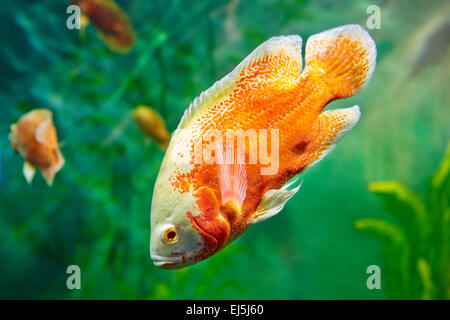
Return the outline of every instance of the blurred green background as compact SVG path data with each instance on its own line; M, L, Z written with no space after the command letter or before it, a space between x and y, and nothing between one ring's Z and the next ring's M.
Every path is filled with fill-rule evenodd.
M395 218L388 214L381 199L368 191L369 182L396 179L425 198L429 179L439 166L449 139L450 64L448 29L440 30L442 19L449 21L448 1L372 1L294 0L236 1L134 0L117 2L129 16L137 36L133 49L126 54L114 53L101 41L91 24L84 33L66 28L68 1L7 1L0 6L1 29L0 76L0 298L118 299L379 299L392 297L383 275L384 261L382 248L377 240L354 228L355 220L370 217L395 222ZM366 27L367 7L374 4L381 8L381 29L369 30L377 45L378 55L376 70L367 88L355 97L331 103L327 108L361 105L362 116L359 123L328 157L302 175L304 182L301 189L280 214L252 228L226 249L200 264L176 271L162 270L154 267L149 256L150 209L153 187L163 154L153 141L150 145L131 121L114 140L104 142L138 104L150 105L162 114L170 131L175 129L185 109L194 98L227 73L261 42L275 35L300 34L304 42L311 35L342 24L357 23ZM8 140L9 126L33 107L52 109L66 164L56 176L52 189L38 175L29 187L22 174L22 158L12 151ZM81 267L82 290L67 290L66 267L73 264ZM373 264L381 266L382 290L368 290L366 268Z

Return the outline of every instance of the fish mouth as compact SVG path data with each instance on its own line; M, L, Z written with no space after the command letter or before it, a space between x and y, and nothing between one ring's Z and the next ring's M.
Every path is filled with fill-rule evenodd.
M166 269L175 269L181 267L178 265L183 262L183 258L180 254L180 256L171 256L171 257L156 255L152 254L151 257L155 266Z

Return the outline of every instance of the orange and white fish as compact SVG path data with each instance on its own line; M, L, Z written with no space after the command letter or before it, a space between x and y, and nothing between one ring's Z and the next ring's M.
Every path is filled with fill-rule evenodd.
M53 182L55 174L63 167L65 161L59 149L56 130L52 118L52 112L47 109L36 109L27 113L20 118L17 123L11 125L9 137L13 150L21 154L24 159L23 173L29 185L31 183L35 174L35 167L39 168L48 185L51 186Z
M305 67L302 72L301 37L296 35L273 37L259 46L230 73L196 98L186 111L169 145L154 187L151 214L150 254L155 265L162 268L173 269L194 264L211 256L233 241L251 225L264 220L280 212L288 200L298 191L300 186L288 181L320 160L332 150L335 145L359 120L360 114L358 106L321 112L326 105L336 99L352 96L361 90L368 82L375 68L376 50L374 41L360 25L346 25L311 36L306 43ZM228 147L224 148L219 137L226 136L230 130L256 133L259 146L264 145L268 130L275 133L275 139L269 143L272 154L278 152L278 157L270 158L271 167L277 169L267 174L262 171L268 167L268 161L238 161ZM249 143L245 148L245 159L252 157L255 150ZM201 158L205 150L210 150L210 160ZM199 157L203 160L198 161L198 150L203 150ZM234 147L234 137L230 146Z

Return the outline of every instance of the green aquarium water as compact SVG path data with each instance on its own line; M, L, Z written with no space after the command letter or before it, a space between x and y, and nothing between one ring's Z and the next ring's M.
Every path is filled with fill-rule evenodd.
M0 7L1 28L0 79L0 299L450 299L449 181L450 95L450 7L448 1L392 0L360 0L344 1L324 0L200 1L116 0L133 29L132 46L124 50L111 47L92 21L78 30L67 27L69 1L4 1ZM130 114L139 105L147 105L160 114L169 133L175 130L185 110L194 98L228 73L256 47L272 36L297 34L303 37L303 48L309 36L344 24L360 24L371 34L377 46L377 64L372 79L362 92L350 98L333 101L326 109L360 106L362 118L329 155L301 175L302 187L279 214L250 228L238 239L217 254L195 265L177 270L164 270L154 266L149 254L150 212L154 184L164 155L163 148L141 132ZM38 172L29 186L22 173L23 158L11 148L9 138L10 126L26 113L37 108L51 109L65 163L50 188ZM73 269L75 265L81 276L79 289L68 286Z

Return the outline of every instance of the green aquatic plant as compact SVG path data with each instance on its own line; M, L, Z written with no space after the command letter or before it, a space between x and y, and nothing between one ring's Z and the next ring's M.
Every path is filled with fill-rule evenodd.
M382 197L388 211L398 220L399 224L393 224L384 220L369 218L355 221L355 227L372 235L379 239L383 245L385 261L384 271L387 291L390 297L396 299L450 299L450 212L449 204L450 194L450 143L439 168L431 178L428 187L426 200L422 200L419 196L397 181L374 182L369 185L369 191Z

